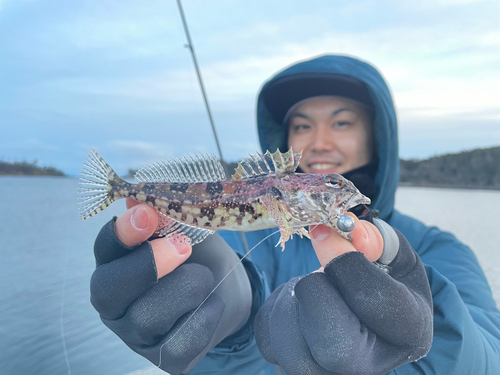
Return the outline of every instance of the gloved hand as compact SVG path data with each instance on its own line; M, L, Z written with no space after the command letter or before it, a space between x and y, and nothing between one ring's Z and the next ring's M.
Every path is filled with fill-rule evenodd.
M235 332L244 325L250 313L252 297L250 284L244 266L240 264L194 314L192 314L218 283L239 261L238 257L219 235L213 235L193 247L161 238L147 241L157 227L157 212L147 205L127 200L128 210L117 219L113 219L104 226L95 241L94 250L97 266L91 280L91 301L105 325L112 330L132 349L166 371L173 374L184 374L191 370L205 355L212 348L229 335Z
M311 230L313 246L324 269L306 276L295 278L277 288L260 308L255 319L254 326L257 343L262 354L267 361L281 366L288 375L301 374L384 374L406 363L414 361L425 355L431 347L433 328L432 298L425 270L418 256L411 248L404 236L382 221L375 218L376 225L356 219L356 226L352 233L353 239L352 244L326 226ZM377 259L385 261L385 265L370 263Z

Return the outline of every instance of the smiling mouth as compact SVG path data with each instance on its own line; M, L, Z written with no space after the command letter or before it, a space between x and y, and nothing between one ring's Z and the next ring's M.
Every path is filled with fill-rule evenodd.
M340 165L340 163L311 163L313 164L309 164L309 166L311 169L320 170L327 170L333 168L339 167Z

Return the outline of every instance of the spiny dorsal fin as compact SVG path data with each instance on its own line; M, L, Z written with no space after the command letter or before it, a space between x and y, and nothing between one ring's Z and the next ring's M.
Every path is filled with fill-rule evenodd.
M202 154L190 154L177 158L166 159L149 164L139 170L135 175L137 182L168 182L191 183L213 182L226 181L227 179L224 169L222 165L212 153L204 153Z
M268 151L263 155L257 152L256 154L249 154L250 158L243 158L236 169L234 174L232 176L232 180L238 180L275 173L278 174L289 174L295 172L299 164L302 155L302 151L299 153L293 153L293 149L292 148L287 152L282 154L278 148L275 153L271 153Z
M271 154L268 150L266 153L272 160L275 167L276 173L285 174L294 173L298 166L302 155L302 150L299 154L294 154L292 148L287 152L282 154L278 148L275 153Z

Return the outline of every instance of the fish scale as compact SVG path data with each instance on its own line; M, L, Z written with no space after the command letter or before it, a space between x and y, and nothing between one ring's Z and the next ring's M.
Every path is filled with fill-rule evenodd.
M350 239L349 233L341 231L336 224L339 217L357 204L369 204L370 200L359 192L350 181L337 174L327 174L323 175L296 173L302 153L294 153L291 148L286 154L280 152L250 155L239 163L231 181L227 181L222 166L212 154L198 154L155 162L139 170L136 175L137 183L129 183L120 178L96 151L92 150L84 166L80 180L79 197L81 218L86 219L97 214L117 199L130 198L147 204L156 209L159 216L159 224L155 234L158 238L164 236L193 244L200 242L216 230L251 231L279 226L281 234L280 242L284 250L285 243L295 234L309 236L305 226L319 223L329 225L345 238Z

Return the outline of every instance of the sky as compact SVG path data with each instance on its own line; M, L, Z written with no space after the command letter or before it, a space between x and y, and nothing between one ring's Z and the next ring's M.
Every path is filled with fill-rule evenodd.
M422 159L440 154L500 145L500 3L496 0L345 1L183 0L183 5L225 159L235 161L260 149L255 126L256 97L262 84L274 74L293 63L326 53L350 55L369 62L380 70L390 86L397 107L401 157ZM94 148L121 174L155 160L199 151L217 151L193 66L176 1L102 0L73 1L57 0L0 0L0 161L37 161L40 165L56 167L71 175L77 175L90 149Z

